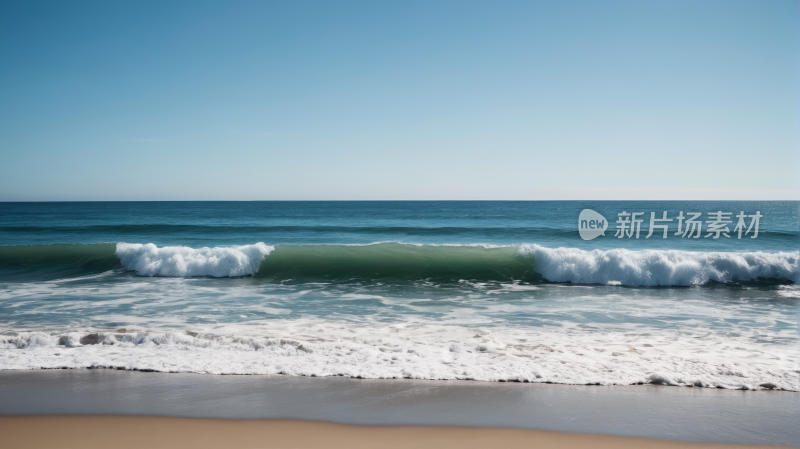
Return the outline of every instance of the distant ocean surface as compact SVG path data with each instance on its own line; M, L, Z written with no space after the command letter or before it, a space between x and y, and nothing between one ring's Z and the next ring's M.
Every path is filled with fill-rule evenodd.
M800 202L590 202L478 202L166 202L0 203L0 369L101 368L218 374L271 374L373 378L462 379L610 385L653 384L742 389L782 389L800 391ZM604 236L584 241L578 233L578 216L584 208L594 210L609 222ZM702 212L700 236L677 235L679 213ZM614 237L620 213L641 213L640 233ZM715 238L709 213L728 212L727 234ZM758 234L734 231L740 213L748 226L759 215ZM648 238L652 217L661 218L666 211L667 239L660 227Z

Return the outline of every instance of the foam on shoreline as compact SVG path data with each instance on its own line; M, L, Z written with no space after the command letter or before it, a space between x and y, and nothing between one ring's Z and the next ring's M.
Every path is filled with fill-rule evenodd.
M522 330L511 328L473 328L422 322L383 326L348 325L344 323L302 321L259 335L200 333L183 331L73 332L57 333L29 332L0 338L0 369L95 368L216 374L282 374L296 376L339 376L365 378L455 379L573 384L620 385L647 384L757 390L762 389L800 390L800 375L796 348L790 345L758 345L744 338L698 331L625 332L615 331L600 332L569 328Z

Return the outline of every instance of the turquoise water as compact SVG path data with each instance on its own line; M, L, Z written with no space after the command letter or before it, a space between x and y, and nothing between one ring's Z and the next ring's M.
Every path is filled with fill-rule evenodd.
M567 383L633 384L640 383L800 390L798 331L800 211L799 202L316 202L0 203L0 369L111 367L115 368L229 374L341 375L359 377L501 380ZM609 223L605 236L583 241L578 232L578 215L586 208L600 213ZM643 212L639 237L614 237L619 212ZM702 228L699 238L676 235L678 213L701 212ZM730 212L727 237L709 235L710 212ZM651 212L671 218L666 239L660 228L648 239ZM760 216L757 239L752 229L740 239L734 229L741 213L748 227L757 211Z

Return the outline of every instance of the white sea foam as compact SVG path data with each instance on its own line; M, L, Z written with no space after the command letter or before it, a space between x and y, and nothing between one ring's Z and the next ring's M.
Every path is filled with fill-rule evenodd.
M778 295L782 297L789 298L800 298L800 285L795 284L791 285L783 285L779 286Z
M695 252L671 250L651 250L635 251L624 249L600 250L589 251L573 248L548 248L537 245L522 245L518 250L519 254L533 258L536 270L549 281L594 284L643 286L684 286L701 285L711 281L725 283L733 281L746 281L760 278L775 279L787 279L796 283L800 282L800 252L767 253L763 252L734 253L716 252Z
M274 247L261 243L251 245L194 249L188 247L178 246L158 247L152 243L140 244L118 243L116 249L116 254L125 269L136 271L139 275L156 276L197 276L230 277L250 275L257 272L263 259L273 251Z
M752 389L775 388L800 391L800 357L793 345L762 345L743 338L698 331L598 332L574 327L523 329L509 327L475 328L447 325L420 320L397 325L339 323L316 320L280 320L260 329L260 334L189 333L184 331L139 331L122 334L100 332L87 338L87 332L46 333L36 332L0 337L0 369L81 368L108 368L220 374L277 374L311 376L343 376L367 378L468 379L488 381L517 381L612 385L655 384Z

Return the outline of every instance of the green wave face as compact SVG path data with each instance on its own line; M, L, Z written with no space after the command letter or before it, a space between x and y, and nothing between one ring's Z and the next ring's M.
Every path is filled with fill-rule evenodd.
M499 247L491 248L464 246L418 246L389 243L361 246L279 246L266 257L254 277L277 281L308 281L316 279L330 281L396 281L428 279L439 282L456 282L460 280L543 282L543 278L533 270L533 260L516 254L516 247Z
M394 243L382 243L367 245L290 245L273 247L260 242L252 245L196 248L181 246L158 247L153 244L133 244L53 245L0 247L0 281L20 282L75 278L109 271L147 277L182 277L253 278L258 282L387 282L428 281L443 284L465 281L482 282L514 282L536 283L549 282L642 286L680 286L724 284L782 285L800 282L798 252L770 253L713 253L670 251L638 251L617 250L588 252L574 248L553 249L532 245L498 247L413 245Z
M545 282L543 278L534 271L532 258L518 255L515 247L419 246L391 243L383 243L363 246L325 245L295 246L279 246L263 259L253 277L260 281L273 282L298 281L302 282L325 281L334 282L431 280L437 282L456 282L460 280ZM130 271L118 259L117 244L71 245L52 245L0 247L0 279L8 281L41 281L79 277L121 268Z
M100 273L113 269L122 267L115 253L116 244L69 245L65 244L55 245L18 246L0 247L0 278L11 281L49 280L83 276Z

